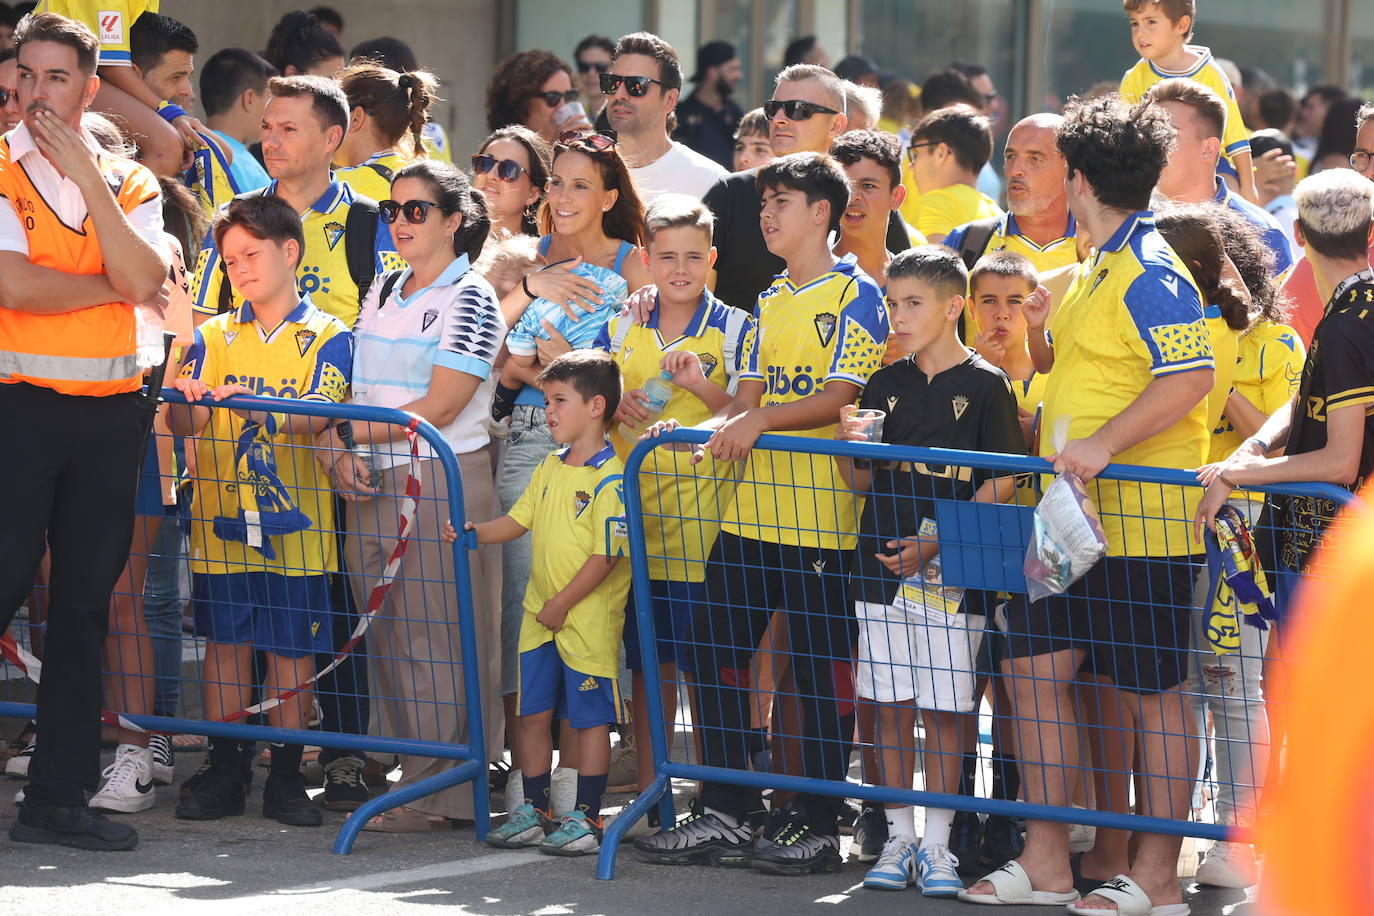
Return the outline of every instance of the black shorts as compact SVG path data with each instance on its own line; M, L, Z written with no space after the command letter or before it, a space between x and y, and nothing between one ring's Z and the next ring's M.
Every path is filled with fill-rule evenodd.
M1083 649L1087 654L1085 669L1112 679L1119 688L1141 693L1156 693L1178 686L1187 676L1192 624L1193 591L1198 569L1190 557L1159 558L1109 557L1102 560L1064 594L1029 604L1025 595L1015 595L1006 607L1008 658L1034 657L1066 649Z

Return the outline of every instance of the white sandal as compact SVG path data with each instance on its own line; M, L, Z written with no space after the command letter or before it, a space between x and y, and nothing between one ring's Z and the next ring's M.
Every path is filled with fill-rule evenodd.
M987 905L1016 905L1061 906L1075 903L1081 898L1076 890L1064 892L1041 891L1033 889L1027 873L1017 862L1011 861L980 879L993 885L994 894L973 894L967 889L959 891L958 898L966 902Z
M1070 904L1066 911L1073 916L1109 916L1114 912L1120 916L1190 916L1191 910L1187 903L1182 903L1153 906L1149 897L1138 884L1125 875L1119 875L1094 890L1087 896L1098 896L1117 904L1117 909L1086 908Z

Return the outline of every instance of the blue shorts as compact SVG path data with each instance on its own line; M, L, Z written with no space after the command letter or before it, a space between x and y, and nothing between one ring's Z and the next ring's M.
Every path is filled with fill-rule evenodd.
M576 671L564 662L554 642L550 641L534 649L519 654L519 678L518 715L532 715L552 710L557 718L568 718L573 728L579 729L624 722L624 708L616 679L594 676Z
M657 660L660 665L676 661L679 671L691 673L692 668L691 623L695 607L704 601L705 589L704 583L651 580L649 584L652 594L656 640ZM627 605L623 639L625 651L626 667L635 672L642 668L634 589L632 587Z
M331 602L328 576L322 575L289 577L267 572L246 572L229 574L197 574L193 576L194 623L196 635L216 643L238 645L250 644L258 650L290 658L332 652L330 617Z

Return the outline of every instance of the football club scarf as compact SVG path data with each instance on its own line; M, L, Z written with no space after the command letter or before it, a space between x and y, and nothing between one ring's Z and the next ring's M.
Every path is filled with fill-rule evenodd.
M1219 655L1235 653L1240 649L1242 623L1264 631L1278 619L1277 610L1251 534L1241 513L1234 506L1222 506L1215 519L1215 532L1207 532L1206 540L1211 601L1206 620L1206 635L1212 651Z
M269 561L277 558L270 539L309 529L313 523L295 504L291 494L280 478L271 439L277 432L276 417L269 413L264 424L248 419L239 435L235 451L237 493L239 509L236 517L217 516L213 523L214 534L222 540L242 542L255 549Z

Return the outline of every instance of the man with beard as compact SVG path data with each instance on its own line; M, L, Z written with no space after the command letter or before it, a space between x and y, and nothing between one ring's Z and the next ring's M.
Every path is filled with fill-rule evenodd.
M732 166L734 137L743 116L743 110L731 97L742 78L743 71L734 46L728 42L717 40L701 46L698 51L696 72L690 79L697 86L690 95L679 103L676 110L678 125L673 138L729 170Z
M712 160L670 139L667 122L677 103L682 81L681 67L675 51L658 36L645 32L623 36L618 43L610 72L600 76L601 90L609 99L605 112L611 128L615 131L619 152L629 169L639 196L646 207L664 193L683 193L700 199L728 170Z

